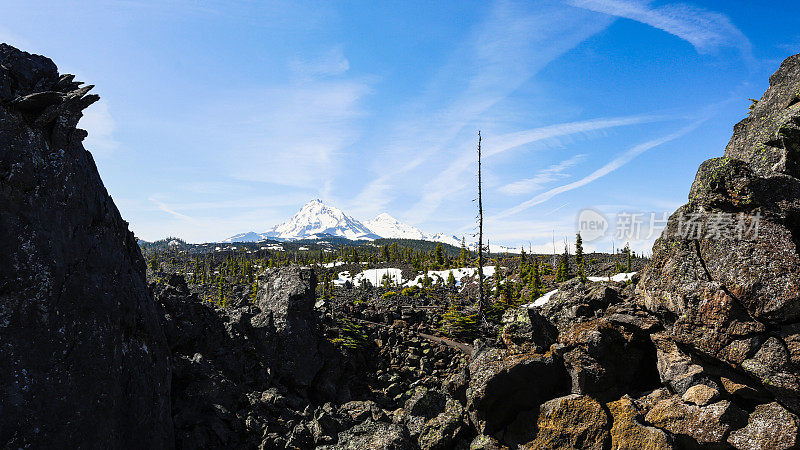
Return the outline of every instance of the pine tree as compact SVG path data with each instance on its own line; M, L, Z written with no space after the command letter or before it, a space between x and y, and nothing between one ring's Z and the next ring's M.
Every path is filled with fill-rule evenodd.
M462 236L460 253L459 256L459 264L463 267L467 267L469 262L469 253L466 246L465 238Z
M632 270L632 253L628 242L625 246L623 252L626 256L626 272L631 272Z
M556 275L556 282L562 282L567 281L570 277L570 270L568 256L566 249L560 260L557 268Z
M532 266L532 272L530 286L532 289L533 295L537 298L541 295L542 287L542 282L539 269L540 265L536 259Z
M381 247L381 259L384 261L389 261L389 252L388 247L389 246L385 245Z
M575 257L577 268L577 274L580 280L585 283L587 280L585 273L584 257L583 252L582 239L579 231L576 236L576 246Z
M435 248L435 264L440 267L444 265L444 254L443 247L441 242L438 242Z
M452 270L451 270L448 275L447 281L447 285L451 287L454 287L456 284L456 280Z
M461 312L455 302L451 301L447 312L442 316L441 323L440 332L454 339L462 341L470 341L475 338L478 330L477 318L477 314L468 315Z

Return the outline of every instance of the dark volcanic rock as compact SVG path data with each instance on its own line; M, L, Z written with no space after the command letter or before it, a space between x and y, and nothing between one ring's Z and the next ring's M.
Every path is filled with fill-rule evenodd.
M99 98L66 77L60 77L51 60L0 44L0 229L4 233L0 246L0 393L0 447L75 447L108 448L139 447L160 448L174 445L170 407L170 376L169 353L160 324L160 315L145 282L145 265L136 240L103 186L91 155L81 146L86 132L76 129L82 110Z
M280 269L269 269L259 276L256 304L262 311L250 320L253 326L272 333L264 342L264 350L273 353L273 365L279 378L286 384L306 390L309 395L322 400L337 400L342 402L350 399L349 385L340 383L343 369L338 365L337 355L331 342L323 338L319 321L313 309L315 301L316 275L312 269L297 267L289 267Z
M729 378L744 376L750 385L762 384L782 404L795 412L800 411L800 375L794 354L797 333L793 331L800 322L800 184L797 153L800 149L800 55L787 58L770 80L770 87L748 117L737 125L724 157L710 160L701 165L690 192L689 201L671 217L662 235L654 246L652 263L645 268L637 288L641 304L659 316L667 327L667 334L661 341L659 358L676 358L678 346L684 370L678 371L668 363L663 363L661 373L678 393L701 381L700 366L713 366L719 374Z
M502 430L516 420L521 413L532 410L538 411L539 405L547 400L567 393L569 385L569 377L560 358L550 353L544 354L510 354L504 350L490 349L479 353L470 364L470 380L467 392L467 408L470 419L480 434L492 435Z
M157 300L162 304L165 312L165 329L173 356L174 369L172 394L176 444L178 448L243 447L253 448L263 444L261 435L270 434L268 447L286 445L307 449L313 441L321 444L334 441L343 417L351 412L362 411L353 421L360 422L371 415L376 406L358 408L357 403L374 405L374 402L351 402L336 413L330 406L314 412L313 402L347 399L349 395L347 380L342 377L341 361L330 343L323 338L311 308L314 303L314 272L295 266L267 271L259 276L260 286L257 305L239 301L237 306L224 308L199 300L196 294L191 294L182 275L173 275L154 285Z
M786 59L770 78L770 86L755 106L750 115L735 126L735 132L725 151L725 156L747 162L756 171L765 175L775 172L785 173L796 177L800 176L799 156L800 146L800 55L795 55Z

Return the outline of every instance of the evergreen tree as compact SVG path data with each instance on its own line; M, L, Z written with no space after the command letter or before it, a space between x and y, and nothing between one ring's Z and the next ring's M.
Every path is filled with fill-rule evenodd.
M570 277L570 271L568 255L566 249L560 260L557 268L556 275L556 282L562 282L567 281Z
M575 257L577 268L577 274L581 281L582 282L586 282L587 280L585 273L584 257L583 252L582 239L579 231L576 236L576 248Z
M632 270L632 253L628 242L625 246L622 252L625 254L626 258L626 272L631 272Z
M475 338L478 330L477 318L477 314L465 314L461 312L455 302L451 301L448 310L442 317L440 331L445 335L454 339L462 341L470 341Z
M460 253L459 254L459 264L463 267L467 267L469 263L469 253L466 246L465 238L462 236Z
M438 242L435 248L435 264L440 267L444 265L444 252L443 247L441 242Z
M536 299L541 295L542 287L542 282L539 269L540 265L538 261L535 260L532 266L532 274L530 278L530 286L532 290L532 294Z

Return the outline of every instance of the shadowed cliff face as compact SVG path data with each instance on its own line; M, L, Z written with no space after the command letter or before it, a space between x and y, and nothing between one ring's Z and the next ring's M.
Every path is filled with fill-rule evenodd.
M64 447L169 447L173 445L170 405L170 379L169 356L155 303L145 283L145 265L134 237L103 186L91 155L81 145L86 132L76 128L83 110L99 98L68 75L59 75L53 61L0 43L0 269L0 442L1 447L47 446Z

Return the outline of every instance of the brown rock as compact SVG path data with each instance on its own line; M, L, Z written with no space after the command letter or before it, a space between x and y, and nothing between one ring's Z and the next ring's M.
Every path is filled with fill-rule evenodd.
M619 400L606 404L612 416L611 445L611 450L621 450L635 448L642 450L663 450L675 448L671 442L670 437L664 431L654 427L646 426L641 423L641 415L632 400L626 395Z
M800 444L798 422L798 417L785 409L779 403L773 403L758 405L755 410L749 417L747 426L731 433L728 442L736 448L743 450L753 450L768 449L777 450L793 448Z
M689 388L682 396L682 400L685 402L694 404L698 406L704 406L714 402L719 398L720 393L716 389L702 384L698 384Z
M655 426L668 431L684 439L702 444L706 444L722 442L730 430L744 421L745 413L732 403L726 400L702 407L681 402L679 397L675 396L669 399L659 402L647 413L645 420Z
M601 404L590 397L573 394L564 397L553 399L541 405L537 424L538 432L535 440L527 444L521 448L540 449L545 448L598 449L606 448L610 439L609 429L610 421Z
M741 382L735 381L725 377L721 377L721 381L724 389L727 393L744 399L753 400L763 400L767 398L767 395L750 386Z
M657 349L657 367L660 377L661 382L668 386L672 391L682 395L691 387L698 384L709 384L713 383L709 377L701 366L693 362L690 356L680 349L667 333L656 333L650 336Z

